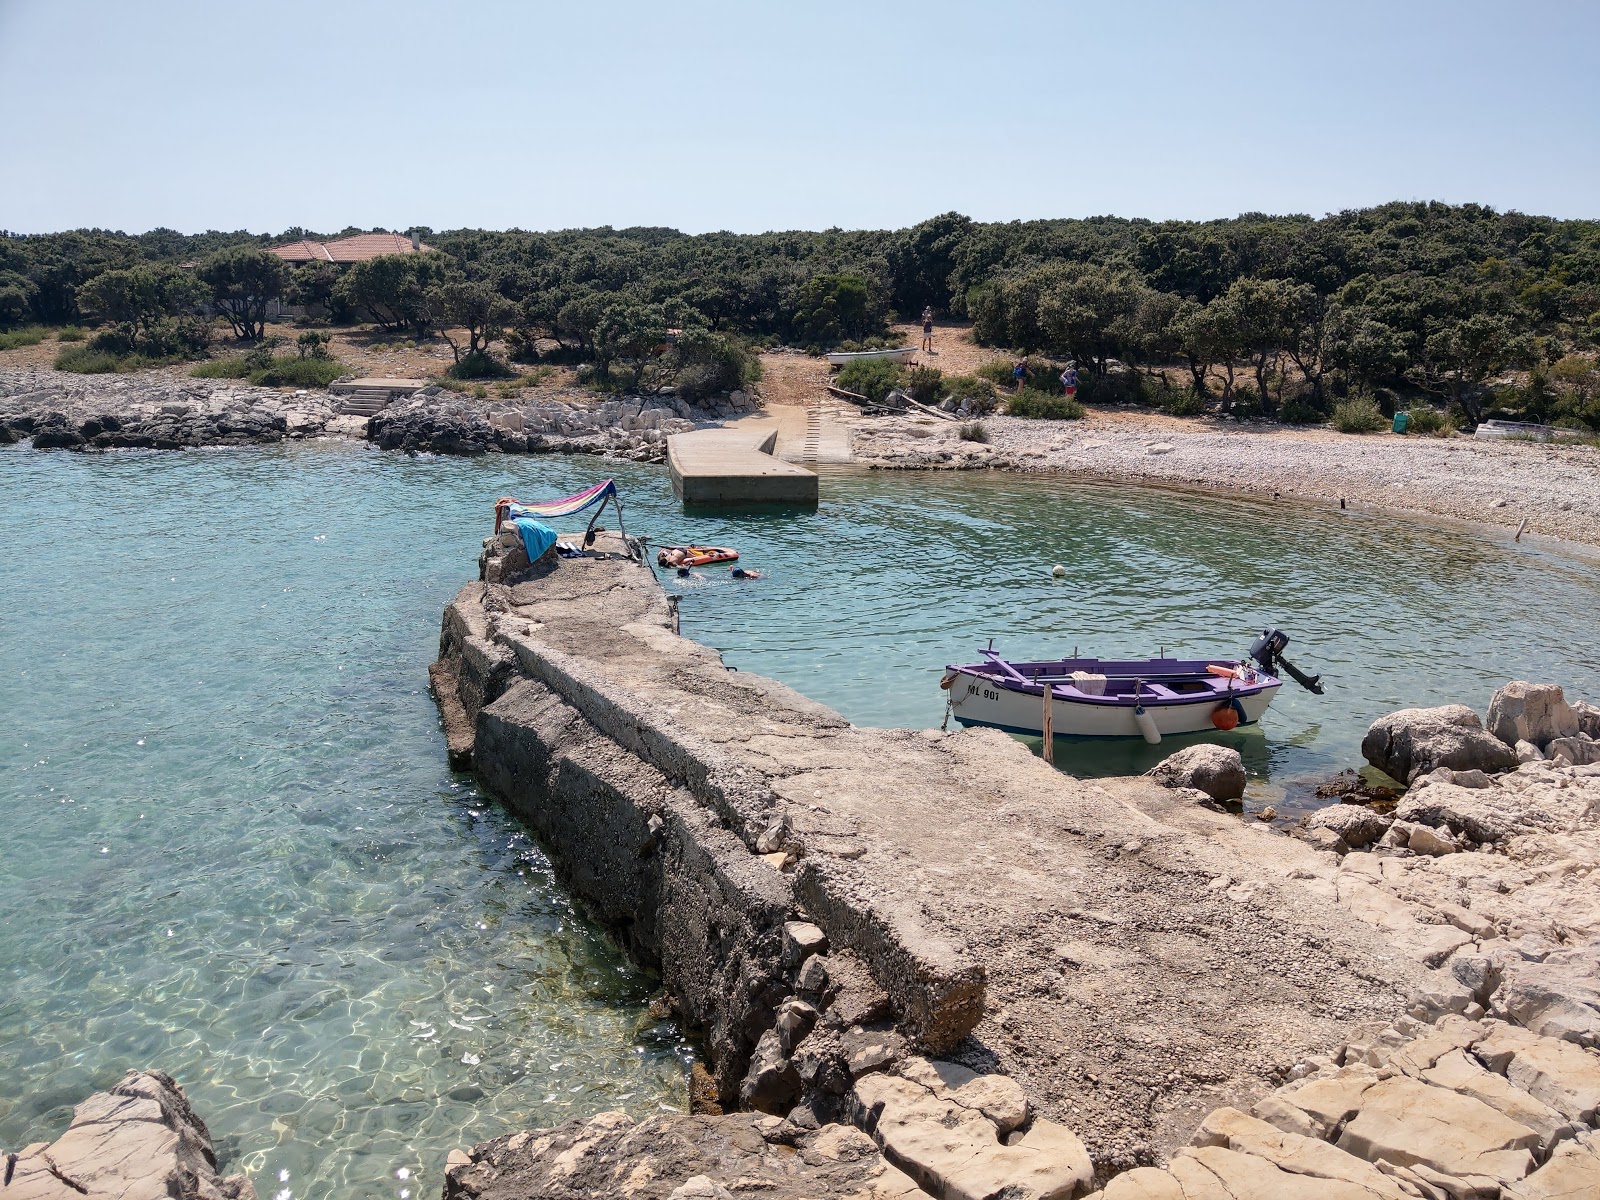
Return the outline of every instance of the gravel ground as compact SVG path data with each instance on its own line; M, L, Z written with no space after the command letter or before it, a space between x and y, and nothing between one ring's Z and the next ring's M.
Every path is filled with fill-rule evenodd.
M956 424L927 417L878 419L853 425L855 456L862 464L888 469L999 469L1066 474L1274 496L1399 513L1420 513L1514 530L1526 519L1528 532L1600 547L1600 447L1481 441L1465 437L1425 438L1185 421L1141 414L1094 414L1080 422L1040 422L999 416L984 420L990 443L961 442Z

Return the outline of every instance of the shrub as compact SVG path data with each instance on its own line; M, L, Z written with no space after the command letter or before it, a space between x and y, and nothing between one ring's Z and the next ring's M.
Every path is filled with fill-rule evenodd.
M308 330L298 335L296 345L299 357L305 359L326 360L332 358L328 348L332 335L320 331Z
M1388 423L1377 403L1369 396L1361 395L1345 400L1334 407L1331 423L1336 430L1345 433L1364 433L1382 431Z
M977 377L999 386L1009 387L1012 383L1012 366L1000 360L995 360L981 365L975 373Z
M5 333L0 333L0 351L8 350L26 346L36 345L45 340L46 330L41 327L34 326Z
M1081 419L1086 414L1083 405L1075 399L1027 388L1007 400L1007 411L1009 415L1032 419L1067 420Z
M489 393L487 389L482 383L472 385L470 393L473 398L478 399L486 399Z
M948 393L947 386L942 371L932 366L919 365L911 368L906 374L904 388L912 398L925 405L937 405Z
M453 378L465 380L512 378L515 374L505 362L482 350L467 352L447 369L447 374Z
M297 356L263 354L259 347L248 355L227 357L201 363L190 369L191 376L201 378L243 378L255 386L325 388L344 373L343 365L332 359L301 358Z
M1430 406L1421 406L1407 410L1408 423L1406 432L1427 435L1445 436L1456 430L1456 422L1451 415Z
M241 356L231 356L225 358L209 360L195 365L189 373L192 377L213 379L228 378L246 378L250 373L250 367Z
M1203 415L1208 409L1207 398L1190 388L1168 388L1162 406L1169 415L1180 417L1191 417Z
M1326 418L1325 414L1313 404L1295 397L1285 402L1280 411L1279 418L1282 423L1290 425L1305 426L1323 423Z
M61 328L57 333L58 342L66 343L85 341L86 333L80 326L69 325Z
M287 386L311 388L325 388L345 373L343 366L338 362L327 359L305 359L289 356L276 356L267 368L251 372L249 379L251 383L258 386L279 387Z
M889 392L902 385L905 369L891 360L853 360L842 368L836 378L836 385L842 389L865 397L869 403L880 404Z
M59 371L83 374L115 373L123 369L121 356L80 346L61 351L57 356L54 363L55 369Z
M959 440L980 443L988 443L990 438L987 428L982 422L963 423L959 428L958 432Z

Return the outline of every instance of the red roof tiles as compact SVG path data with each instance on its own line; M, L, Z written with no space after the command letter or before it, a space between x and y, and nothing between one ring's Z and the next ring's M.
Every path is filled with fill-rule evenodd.
M358 235L326 242L301 241L268 248L268 252L292 263L307 263L317 261L340 263L352 263L392 254L408 254L415 251L409 235L388 233ZM419 246L421 251L432 251L432 247L424 243Z

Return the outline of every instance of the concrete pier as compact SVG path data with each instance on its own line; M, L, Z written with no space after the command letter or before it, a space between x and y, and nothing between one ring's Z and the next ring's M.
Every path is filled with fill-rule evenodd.
M819 495L817 475L812 471L772 456L777 438L777 429L755 429L735 426L673 435L668 441L668 468L675 492L684 503L716 505L752 503L817 504Z
M515 563L491 545L481 581L464 587L446 613L434 678L453 758L518 811L539 835L566 882L642 962L658 968L683 1020L704 1033L721 1102L781 1113L803 1097L825 1114L872 1104L865 1075L911 1046L1012 1077L1039 1115L1078 1131L1098 1167L1157 1161L1184 1143L1207 1110L1260 1097L1301 1056L1335 1050L1353 1020L1393 1018L1424 971L1403 938L1358 921L1306 882L1325 869L1311 847L1208 809L1147 779L1080 781L1056 772L1002 733L862 729L777 682L726 668L717 652L678 635L660 583L604 535L596 546L610 556Z

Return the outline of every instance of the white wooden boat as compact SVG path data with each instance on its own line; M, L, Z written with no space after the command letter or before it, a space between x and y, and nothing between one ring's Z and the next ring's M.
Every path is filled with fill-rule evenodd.
M1271 672L1281 666L1306 688L1321 694L1320 678L1305 676L1277 656L1289 639L1276 630L1266 630L1256 641L1247 660L1153 658L1123 661L1076 657L1039 662L1011 662L992 648L982 649L983 662L948 667L940 685L949 691L950 715L963 725L992 727L1016 734L1042 736L1046 727L1045 698L1049 695L1049 726L1054 737L1116 738L1141 737L1153 744L1170 735L1227 730L1259 721L1276 696L1282 681Z
M903 347L895 349L874 350L855 352L832 351L826 355L827 361L833 366L843 366L856 361L886 361L900 363L909 362L917 352L916 347Z
M1534 423L1497 420L1487 420L1479 423L1473 436L1480 440L1531 440L1541 442L1578 439L1584 436L1583 432Z

